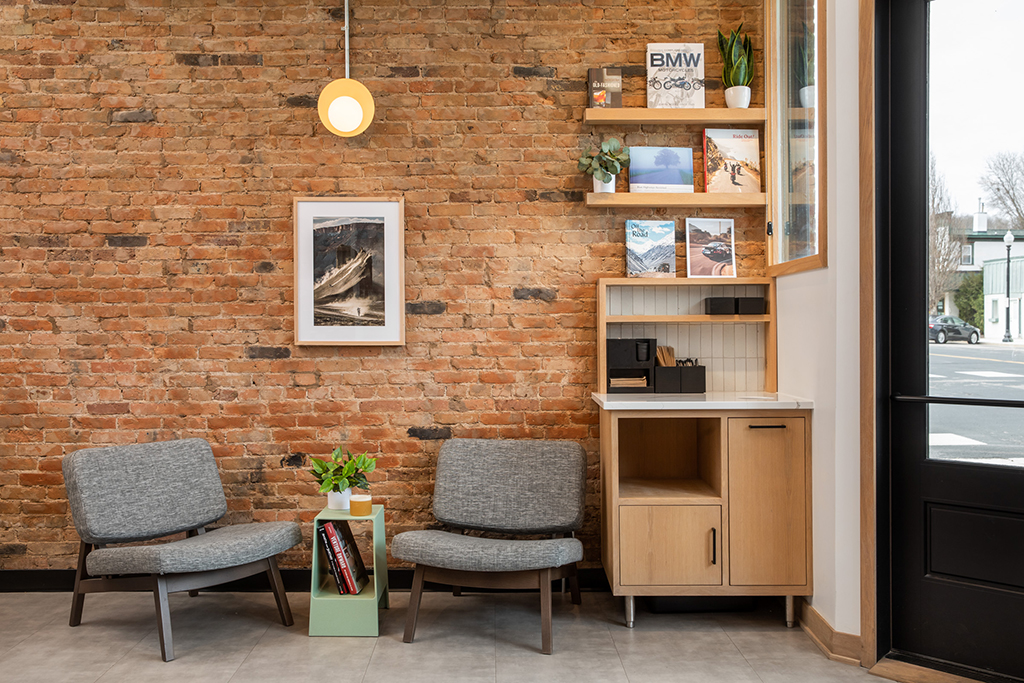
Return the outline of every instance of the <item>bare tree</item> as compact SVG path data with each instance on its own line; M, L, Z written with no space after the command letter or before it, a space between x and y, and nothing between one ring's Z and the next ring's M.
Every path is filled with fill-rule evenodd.
M943 176L938 172L934 156L931 156L929 166L929 208L928 245L929 253L928 312L935 312L939 301L943 300L946 293L954 290L958 287L960 277L958 273L964 239L962 228L965 221L963 217L956 216L956 208Z
M986 171L980 182L986 193L989 205L1005 215L1014 230L1024 229L1024 154L1005 152L990 157L986 163Z

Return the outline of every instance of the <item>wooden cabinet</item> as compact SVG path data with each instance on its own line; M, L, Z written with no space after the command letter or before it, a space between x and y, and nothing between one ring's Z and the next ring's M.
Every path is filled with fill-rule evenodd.
M594 394L601 407L602 541L604 567L614 595L808 595L812 593L810 506L810 411L798 402L787 403L775 395L773 403L801 408L738 409L734 406L753 403L758 397L734 395L731 403L709 396L703 407L693 399ZM661 409L641 410L634 406L647 400ZM663 409L676 401L680 409Z

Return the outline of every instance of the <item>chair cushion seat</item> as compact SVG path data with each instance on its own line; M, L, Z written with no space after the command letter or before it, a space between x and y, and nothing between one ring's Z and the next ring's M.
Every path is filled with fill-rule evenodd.
M154 545L100 548L87 555L87 571L92 576L119 574L171 574L206 571L236 566L271 557L296 545L302 541L300 527L295 522L281 521L226 526L178 541Z
M393 538L391 550L394 557L406 561L433 567L456 570L490 572L534 570L559 567L583 559L583 545L578 539L568 538L533 540L506 540L476 537L435 530L401 532Z

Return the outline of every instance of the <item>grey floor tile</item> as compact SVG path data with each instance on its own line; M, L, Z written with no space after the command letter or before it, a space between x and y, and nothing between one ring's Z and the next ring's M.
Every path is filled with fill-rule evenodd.
M0 655L2 655L46 625L62 619L66 622L70 614L71 600L71 593L49 592L45 593L0 593Z
M818 660L824 657L823 653L800 628L790 629L747 631L727 631L728 636L748 661L763 659L805 659Z
M764 683L849 683L879 681L877 677L871 675L863 668L831 661L822 655L817 660L801 658L793 659L769 659L751 660L750 664Z

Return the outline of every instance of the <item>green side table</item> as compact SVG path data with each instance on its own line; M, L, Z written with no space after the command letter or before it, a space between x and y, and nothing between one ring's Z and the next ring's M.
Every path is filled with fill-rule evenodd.
M345 511L325 509L314 519L312 570L310 605L309 636L379 636L378 608L389 608L388 579L383 505L373 505L371 516L355 517ZM326 556L321 546L318 527L327 521L341 521L348 524L352 521L372 521L373 559L372 581L357 595L339 595L329 569L325 564Z

